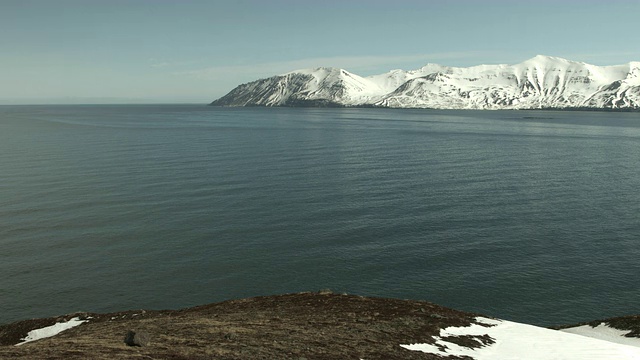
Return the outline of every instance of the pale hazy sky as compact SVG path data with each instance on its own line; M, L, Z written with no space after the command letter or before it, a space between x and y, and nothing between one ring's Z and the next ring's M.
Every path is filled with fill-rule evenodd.
M610 65L640 61L639 34L640 0L531 1L517 0L394 0L175 0L0 0L0 103L165 102L186 102L207 103L223 95L238 84L302 68L324 66L340 67L363 76L381 73L394 69L416 69L428 63L456 66L521 62L538 54L557 56L598 65Z

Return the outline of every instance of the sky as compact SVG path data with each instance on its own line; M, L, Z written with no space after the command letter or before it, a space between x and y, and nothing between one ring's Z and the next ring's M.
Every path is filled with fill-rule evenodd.
M640 60L639 34L640 0L394 0L126 0L0 0L0 104L81 103L208 103L225 94L239 84L299 69L324 66L339 67L362 76L378 74L394 69L416 70L428 63L463 67L482 64L515 64L541 54L599 65L617 65Z

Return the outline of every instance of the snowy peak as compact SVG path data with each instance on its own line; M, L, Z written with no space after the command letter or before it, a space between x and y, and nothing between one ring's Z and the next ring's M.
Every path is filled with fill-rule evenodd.
M540 64L547 63L551 63L555 64L560 63L566 63L583 64L584 66L584 63L573 61L566 59L558 57L544 55L538 54L532 58L525 61L522 63L536 63Z
M378 94L382 91L375 82L351 73L343 69L327 68L320 68L308 73L316 79L315 83L310 84L310 90L313 90L313 97L322 96L322 95L333 96L336 101L339 98L345 101L353 100L354 101L361 101L372 95ZM303 69L297 73L306 73ZM335 91L325 91L332 88Z
M597 66L550 56L539 55L515 65L481 65L465 68L428 64L419 69L410 71L394 70L384 74L362 77L342 69L326 68L303 69L241 85L234 89L228 94L211 104L219 106L365 106L410 108L477 109L591 108L596 109L640 109L640 62L611 66Z
M343 69L322 67L311 69L303 69L241 85L234 89L228 94L211 104L221 106L336 106L355 105L371 101L373 97L386 93L375 82L351 73Z

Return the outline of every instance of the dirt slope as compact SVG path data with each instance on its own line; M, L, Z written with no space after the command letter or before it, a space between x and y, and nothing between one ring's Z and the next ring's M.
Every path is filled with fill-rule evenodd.
M106 314L71 314L56 318L27 320L0 327L0 358L47 359L323 359L441 359L437 356L403 349L399 344L432 342L431 335L437 335L440 328L470 324L476 315L445 308L428 302L343 295L322 292L293 294L236 300L173 311L134 311ZM31 330L47 326L75 317L90 318L88 322L52 337L13 347ZM128 346L123 341L128 330L147 332L150 336L150 344L144 347ZM479 339L459 338L461 344L480 346Z

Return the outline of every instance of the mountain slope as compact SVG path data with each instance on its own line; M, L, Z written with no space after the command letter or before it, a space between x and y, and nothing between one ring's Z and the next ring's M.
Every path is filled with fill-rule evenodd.
M362 77L341 69L323 68L300 70L238 86L225 96L210 104L218 106L368 106L402 108L477 109L591 108L596 109L640 109L640 61L622 65L602 67L558 58L540 55L516 65L483 65L465 68L447 67L431 63L420 69L412 71L394 70L384 74Z
M27 320L0 326L0 359L176 359L332 359L477 359L506 360L519 359L600 360L640 358L640 340L637 333L628 329L638 329L638 316L619 318L597 323L598 327L584 326L574 327L560 331L491 318L447 308L423 301L378 298L333 294L328 290L317 293L303 293L240 299L179 310L148 311L140 310L105 314L79 313L53 318ZM146 334L147 341L131 347L125 344L125 336L130 331ZM49 331L52 327L65 328L62 332ZM30 336L45 331L47 336ZM588 334L581 337L570 332Z
M342 69L328 68L313 69L296 71L282 75L256 81L238 86L228 94L212 103L212 105L225 106L333 106L356 105L379 99L385 92L375 82L350 73Z

